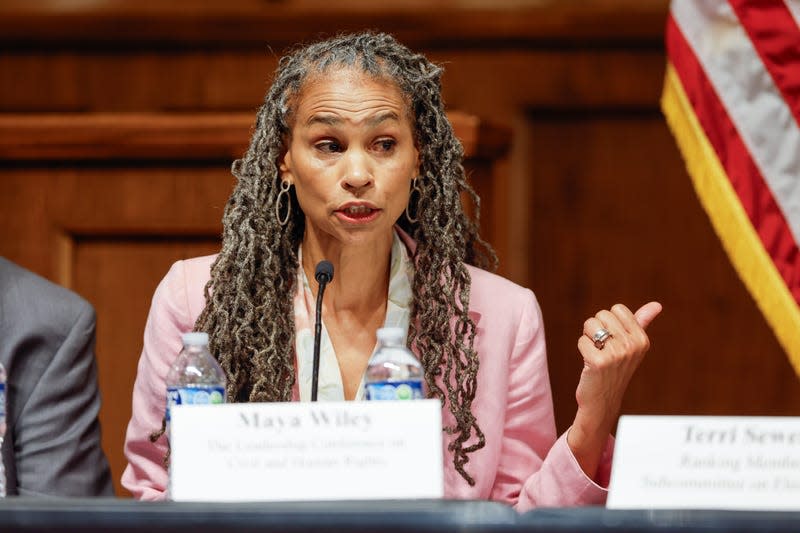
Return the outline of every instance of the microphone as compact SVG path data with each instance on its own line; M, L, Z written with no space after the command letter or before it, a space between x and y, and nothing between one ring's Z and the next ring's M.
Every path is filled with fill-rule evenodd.
M319 375L321 328L321 310L324 291L326 286L333 278L334 269L332 263L326 260L322 260L316 265L315 272L315 278L319 285L318 295L316 301L315 328L312 378L311 401L316 403L317 397Z

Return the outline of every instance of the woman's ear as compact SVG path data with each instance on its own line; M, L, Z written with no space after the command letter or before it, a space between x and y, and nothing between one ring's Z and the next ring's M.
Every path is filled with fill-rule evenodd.
M282 180L286 181L287 179L290 183L293 182L291 167L292 169L291 158L291 154L290 150L285 150L279 160L279 169Z

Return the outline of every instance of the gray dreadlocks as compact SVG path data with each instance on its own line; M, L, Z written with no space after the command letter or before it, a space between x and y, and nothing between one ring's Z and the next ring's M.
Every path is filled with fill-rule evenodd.
M357 68L374 78L397 85L408 102L421 162L418 186L422 193L411 195L409 211L416 214L414 223L403 218L397 223L417 241L408 345L420 356L430 397L441 399L456 422L443 430L453 436L448 445L454 456L455 468L472 485L475 481L465 470L468 454L485 446L485 438L470 408L476 392L478 357L474 349L475 325L468 315L471 281L465 263L494 270L497 260L490 246L479 237L477 223L465 214L460 198L465 192L477 208L480 200L467 182L462 162L463 150L446 117L441 95L441 68L397 42L392 36L378 33L345 35L297 49L280 60L273 83L258 112L255 130L246 154L231 165L238 182L225 208L222 249L211 269L211 279L205 288L206 306L196 322L196 329L210 334L210 349L228 376L227 395L230 402L290 401L295 378L293 302L298 264L298 248L303 237L305 220L292 189L288 205L278 205L280 185L279 161L291 133L292 115L304 83L334 68ZM284 226L279 221L291 208L291 216Z

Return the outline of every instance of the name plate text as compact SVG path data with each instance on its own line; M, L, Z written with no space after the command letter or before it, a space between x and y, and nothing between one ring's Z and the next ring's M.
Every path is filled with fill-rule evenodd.
M661 508L684 509L793 510L800 510L800 417L701 417L679 416L622 416L619 423L607 507L623 509L650 509Z
M409 401L233 404L215 405L179 405L172 410L171 429L170 496L175 501L273 501L430 498L443 497L441 403L436 400Z

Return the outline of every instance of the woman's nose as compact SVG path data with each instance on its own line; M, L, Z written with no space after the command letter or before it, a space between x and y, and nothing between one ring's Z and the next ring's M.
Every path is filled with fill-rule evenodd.
M373 176L368 157L362 152L354 149L346 154L342 180L342 187L348 189L359 189L371 185L373 181Z

